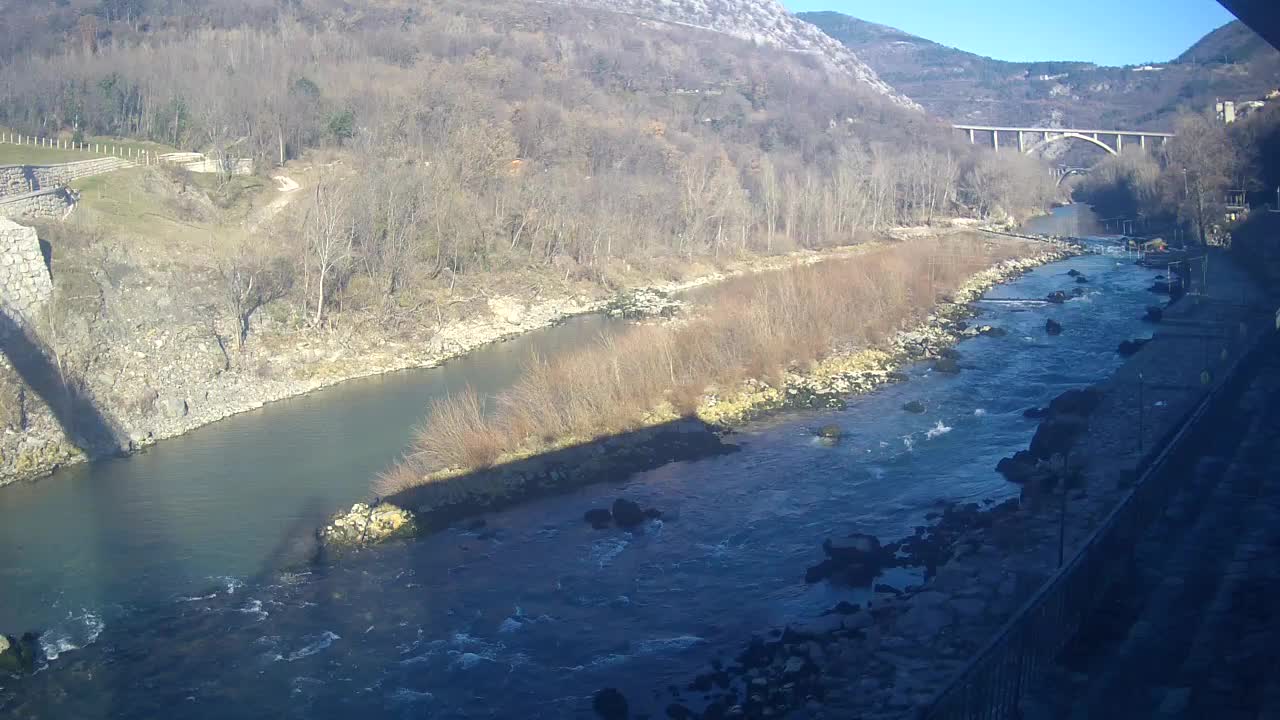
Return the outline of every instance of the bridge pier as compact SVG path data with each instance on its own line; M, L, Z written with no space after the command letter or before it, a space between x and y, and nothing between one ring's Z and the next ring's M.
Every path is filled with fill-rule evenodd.
M999 150L999 139L998 135L999 131L997 130L992 130L993 138L993 148L997 153Z
M1025 149L1024 136L1022 131L1018 131L1017 135L1018 139L1018 148L1020 153L1025 153Z
M1122 155L1123 151L1123 135L1117 134L1116 138L1117 146L1117 153Z
M973 128L968 129L968 134L971 145L975 143L975 132Z

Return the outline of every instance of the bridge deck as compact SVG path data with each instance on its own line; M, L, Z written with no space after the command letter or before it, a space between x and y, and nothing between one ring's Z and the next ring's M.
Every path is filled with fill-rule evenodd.
M989 132L1056 133L1054 134L1073 133L1087 135L1118 135L1132 137L1157 137L1170 138L1175 137L1174 133L1150 131L1105 130L1066 128L1029 127L994 126L956 124L951 127L960 130L969 130Z

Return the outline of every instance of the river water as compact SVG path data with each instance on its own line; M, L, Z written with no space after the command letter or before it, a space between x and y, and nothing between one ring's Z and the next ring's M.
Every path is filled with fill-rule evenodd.
M621 687L636 707L661 710L666 701L655 692L687 681L714 657L731 657L753 632L819 613L841 599L860 599L856 591L803 583L804 568L820 559L822 537L858 530L891 539L909 534L940 501L997 501L1017 494L993 469L999 458L1025 447L1035 427L1021 413L1063 391L1104 377L1121 364L1114 350L1120 340L1145 335L1141 317L1152 275L1121 255L1090 255L1044 267L987 294L990 299L1033 298L1076 287L1066 270L1078 269L1090 278L1086 295L1057 306L1036 302L983 302L980 322L1007 328L1007 337L979 337L960 344L962 373L949 377L914 368L910 380L852 400L844 411L789 414L751 425L732 437L741 452L666 467L490 515L483 527L460 528L362 553L329 566L292 567L290 560L323 514L365 492L369 476L394 459L428 398L468 383L487 392L507 384L532 347L549 352L577 346L600 331L605 320L585 319L488 350L438 369L355 383L230 419L136 457L64 472L46 481L0 490L0 628L49 628L43 643L57 658L33 677L0 680L0 713L25 718L187 717L214 718L589 717L589 695L602 686ZM590 529L581 514L623 495L667 513L638 532ZM811 428L832 422L847 430L848 438L834 447L816 443ZM1039 231L1072 232L1078 209L1040 220ZM1049 338L1042 327L1049 316L1064 324L1063 335ZM909 399L927 403L924 416L901 411Z

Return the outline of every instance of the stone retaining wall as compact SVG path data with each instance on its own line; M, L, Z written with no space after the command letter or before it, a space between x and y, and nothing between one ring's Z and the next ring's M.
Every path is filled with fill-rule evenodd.
M225 160L219 160L198 152L174 152L157 156L157 160L162 163L180 166L186 171L194 173L224 173L241 176L253 175L255 166L252 158L229 158Z
M15 324L22 325L29 323L44 307L52 295L52 285L50 273L41 250L35 229L23 226L0 216L0 311L7 315Z
M0 218L30 218L63 219L76 202L76 193L65 187L53 187L37 191L11 196L0 196Z
M135 163L121 158L110 157L53 165L0 165L0 198L54 188L65 185L77 179L94 176L135 166Z

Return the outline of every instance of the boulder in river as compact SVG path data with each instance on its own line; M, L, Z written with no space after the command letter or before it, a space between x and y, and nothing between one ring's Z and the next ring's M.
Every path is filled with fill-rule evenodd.
M823 549L828 558L807 570L806 581L810 583L829 578L855 586L870 586L872 582L892 560L892 553L883 548L875 536L864 534L854 534L845 538L826 539L823 544Z
M413 537L418 531L415 516L409 511L386 502L371 507L364 503L355 503L349 511L336 514L320 531L320 538L325 546L336 548L354 548L374 545L391 539Z
M620 527L631 528L643 524L647 518L641 507L636 503L619 497L612 505L612 518Z
M1074 297L1081 297L1085 295L1085 290L1080 287L1076 287L1072 289L1071 294Z
M1035 478L1038 472L1036 460L1029 450L1019 450L1011 457L1002 458L995 468L1009 481L1021 485L1025 485Z
M926 412L927 408L923 402L917 400L913 400L903 404L903 410L909 413L918 414L922 414Z
M1068 298L1068 296L1066 292L1059 290L1060 291L1055 291L1046 296L1047 301L1054 304L1062 304L1066 302Z
M1077 275L1075 281L1076 283L1081 284L1085 284L1089 283L1089 279L1083 275Z
M1066 274L1073 277L1078 277L1082 276L1081 270L1073 269L1068 270Z
M1089 416L1100 403L1103 397L1102 392L1094 387L1066 390L1051 401L1049 407L1050 415L1073 415L1083 417Z
M938 372L946 374L957 374L961 371L958 362L953 358L945 357L934 360L933 369Z
M1163 312L1163 308L1156 306L1148 306L1142 319L1143 321L1153 323L1158 323L1162 320Z
M991 337L1005 337L1009 332L1004 328L992 326L984 326L979 329L979 334Z
M20 675L34 672L39 651L38 637L33 633L26 633L20 639L0 634L0 674Z
M1146 344L1151 341L1148 339L1135 339L1133 340L1124 340L1119 343L1117 350L1118 354L1123 357L1129 357L1135 354Z
M829 424L818 429L816 435L821 439L833 441L841 439L845 433L839 425Z
M604 688L593 694L592 707L596 714L604 720L626 720L630 717L628 704L624 695L617 688Z
M607 528L612 524L613 518L611 511L608 509L597 508L588 510L584 514L584 520L597 530Z
M1030 445L1030 452L1035 458L1047 460L1056 455L1066 455L1077 438L1087 427L1086 421L1081 416L1054 414L1039 425Z
M1062 324L1051 318L1046 320L1045 326L1045 330L1048 335L1053 336L1060 335L1063 331Z

